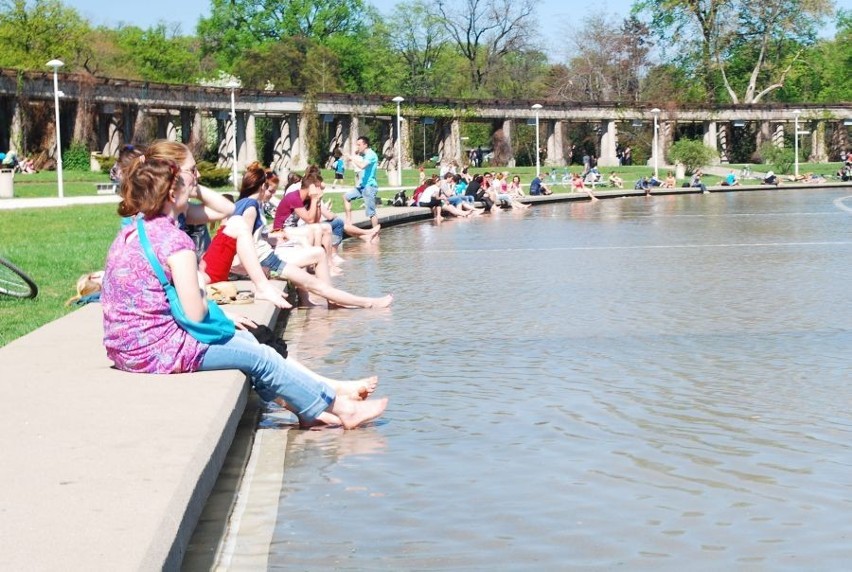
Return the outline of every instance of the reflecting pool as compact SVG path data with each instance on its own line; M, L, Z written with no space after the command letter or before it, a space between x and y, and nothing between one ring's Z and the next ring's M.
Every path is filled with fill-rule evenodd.
M329 376L346 378L377 372L391 405L382 420L362 430L285 431L273 415L264 420L264 430L284 434L283 476L271 480L278 499L258 524L269 538L262 557L269 568L300 570L436 570L679 569L836 570L846 568L852 556L852 424L850 417L852 325L852 199L849 188L619 199L535 207L524 213L503 212L474 220L425 223L384 230L379 247L349 244L341 286L359 293L395 292L396 302L391 311L294 311L286 334L303 362Z

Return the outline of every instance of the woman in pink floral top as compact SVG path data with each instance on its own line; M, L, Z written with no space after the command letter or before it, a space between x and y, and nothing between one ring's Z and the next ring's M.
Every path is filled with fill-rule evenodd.
M116 367L125 371L163 374L192 372L202 370L240 369L250 377L253 386L263 400L284 402L303 422L332 422L351 429L382 414L388 399L364 399L376 389L377 379L373 377L350 381L330 380L291 360L286 360L270 347L258 343L252 335L240 329L226 342L208 345L197 341L173 319L167 297L140 245L135 223L121 229L108 253L101 297L104 315L104 344ZM174 287L186 314L191 320L202 321L207 314L207 303L202 293L193 242L177 227L177 219L187 212L190 198L198 196L198 173L194 158L184 145L173 142L156 142L131 164L123 178L119 214L125 217L141 217L154 253Z

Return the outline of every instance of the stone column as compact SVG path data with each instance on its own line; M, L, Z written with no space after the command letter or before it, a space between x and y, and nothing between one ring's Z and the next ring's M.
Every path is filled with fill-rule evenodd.
M720 160L721 163L728 163L730 160L731 124L730 122L724 122L718 132L718 137Z
M72 139L74 141L84 142L88 143L93 129L92 112L93 105L90 100L80 98L77 102L74 120L74 127Z
M826 152L825 135L825 121L817 120L809 123L811 139L811 152L808 158L808 162L821 163L828 161L828 156Z
M219 136L217 167L222 168L231 168L236 158L235 154L237 131L236 122L229 111L219 111L217 119L217 132Z
M9 129L9 150L13 150L20 155L23 155L24 149L23 132L23 119L21 106L17 99L13 99L11 105L12 105L11 122Z
M772 142L775 147L780 148L784 148L785 144L785 123L777 123L772 133Z
M378 169L389 169L391 164L391 160L393 156L393 125L395 122L395 118L388 120L384 120L380 122L380 133L374 149L377 153L379 162Z
M547 157L545 161L545 166L565 166L565 161L563 143L563 125L561 121L557 120L550 121L546 119L546 143Z
M460 124L458 119L453 119L449 122L445 121L441 122L442 132L442 136L439 142L438 152L442 162L448 164L454 160L461 166L461 147Z
M617 126L615 120L605 120L601 122L600 149L601 151L598 160L598 166L618 166L619 163L616 152L617 140Z
M243 137L240 156L241 162L237 165L244 170L247 165L257 161L256 130L256 116L252 113L247 112L243 116L243 130L242 128Z
M170 141L178 141L178 134L176 125L174 119L171 115L165 115L163 116L157 116L157 137L163 139Z
M344 140L342 150L345 157L354 153L356 148L356 142L361 133L359 133L360 127L360 118L356 115L349 116L349 127L347 135ZM351 169L355 167L346 159L346 168Z
M514 119L505 119L500 123L496 123L495 128L492 134L492 157L491 166L500 166L507 165L511 167L515 166L515 161L512 144L512 135L514 124Z
M402 169L409 169L413 166L411 139L411 123L407 118L403 117L401 120L401 131L400 135L401 139L401 148L402 154L401 159L402 165Z
M180 141L184 144L189 144L192 131L192 115L191 110L185 109L180 109L180 128L179 132L180 136Z
M101 149L101 153L106 156L117 156L123 142L122 123L123 118L121 112L115 109L114 106L109 105L104 107L106 128L105 139Z
M288 168L290 163L291 143L289 118L286 116L273 119L273 131L272 135L274 143L273 142L272 157L270 167L272 170L280 175L284 175Z
M290 166L290 170L303 171L307 168L309 160L309 154L307 133L308 129L308 118L300 115L291 116L296 123L296 134L293 140L293 159Z
M717 155L712 162L713 164L717 164L721 161L718 155L718 138L717 123L714 121L705 121L703 124L703 141L705 145L717 151Z
M771 125L769 121L762 121L759 123L759 127L756 133L756 149L759 150L764 143L772 141Z
M845 160L845 154L850 147L850 141L849 132L843 120L839 120L834 122L831 134L830 149L830 158L837 160Z

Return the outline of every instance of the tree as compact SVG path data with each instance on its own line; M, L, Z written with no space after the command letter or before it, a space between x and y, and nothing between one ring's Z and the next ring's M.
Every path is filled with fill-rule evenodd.
M673 144L669 150L669 159L674 162L683 164L687 172L693 173L698 169L707 164L719 156L716 150L705 145L702 141L686 139L681 139Z
M265 0L211 0L211 16L199 21L198 32L203 41L205 53L213 54L222 65L228 65L238 60L242 52L262 44L296 36L313 39L321 44L338 35L358 36L365 33L376 16L375 10L371 8L362 0L287 0L276 2Z
M551 96L576 101L635 101L639 99L641 81L649 66L650 34L646 26L633 17L624 20L620 25L605 15L593 15L584 19L575 33L567 34L571 39L569 47L570 59L561 72L553 75L550 90Z
M435 6L445 28L459 52L468 63L468 73L473 92L480 95L490 78L498 62L509 53L523 50L530 44L529 39L533 31L534 17L534 3L530 0L458 0L459 6L453 5L450 0L438 0Z
M673 0L639 0L634 6L634 14L649 14L651 28L661 39L666 47L678 54L673 59L693 71L703 86L706 101L712 103L718 98L718 85L733 103L757 103L768 94L782 87L792 65L802 55L802 50L814 42L817 28L830 10L832 0ZM741 70L743 62L748 61L749 65L735 77L731 77L729 66L731 61L739 62Z
M391 45L402 57L405 64L405 79L402 87L406 93L422 96L438 95L440 80L436 71L436 66L447 47L448 36L442 19L430 11L430 7L421 0L397 4L389 23Z
M0 0L0 67L8 67L43 70L47 61L57 58L62 59L67 66L66 70L73 71L85 57L87 46L85 39L89 31L89 25L74 9L65 7L59 0Z

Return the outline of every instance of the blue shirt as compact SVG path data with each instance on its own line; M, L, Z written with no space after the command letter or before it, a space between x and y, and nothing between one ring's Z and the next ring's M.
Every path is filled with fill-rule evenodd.
M339 158L335 161L334 166L334 170L336 174L344 174L345 170L345 164L342 158Z
M378 187L377 182L375 177L378 164L378 159L377 155L373 150L368 148L364 153L362 157L366 163L364 168L361 173L359 185L359 189L363 189L369 187Z

